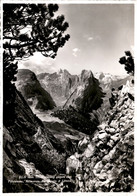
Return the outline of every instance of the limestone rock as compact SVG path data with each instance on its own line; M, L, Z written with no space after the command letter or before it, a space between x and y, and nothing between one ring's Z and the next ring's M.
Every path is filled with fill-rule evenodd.
M50 109L52 109L56 106L54 101L53 100L51 96L47 91L42 88L38 80L37 79L36 75L31 71L27 69L19 69L17 74L17 78L16 85L17 88L22 94L30 106L32 106L32 110L34 108L38 110L43 111Z
M116 129L114 128L109 128L109 133L112 135L116 133Z
M111 139L115 142L117 142L119 139L120 141L119 134L114 134L116 135L111 136Z
M105 143L106 141L107 143L108 137L109 137L107 133L102 133L100 134L99 134L98 138Z
M70 175L74 172L78 171L79 168L81 168L81 164L78 158L79 158L79 156L76 152L75 155L70 156L66 161L66 174Z
M85 151L87 147L90 142L90 138L87 136L85 136L82 141L81 139L78 144L78 149L82 152L84 152Z

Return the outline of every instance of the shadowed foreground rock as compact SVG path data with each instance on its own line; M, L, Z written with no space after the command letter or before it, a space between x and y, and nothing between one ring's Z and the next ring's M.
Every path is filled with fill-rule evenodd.
M27 104L20 92L15 89L15 106L14 111L16 117L13 124L8 125L8 118L6 125L3 129L3 192L33 192L50 191L44 188L46 185L40 186L39 183L34 183L35 181L27 184L27 181L25 184L21 183L18 183L19 177L25 177L23 176L29 177L30 174L26 172L26 167L31 168L32 167L30 163L33 163L34 171L39 169L39 175L44 181L45 177L43 173L47 174L51 171L54 175L57 172L53 168L59 167L61 171L63 166L65 172L65 154L59 153L53 146L48 135L48 129L43 125L42 121L37 118L33 113ZM57 139L53 142L58 144L55 145L60 145L60 150L65 150L64 148ZM48 187L49 182L47 177L46 183ZM52 159L56 160L54 164ZM54 137L50 132L50 136L51 134L53 139ZM32 171L33 177L35 176Z

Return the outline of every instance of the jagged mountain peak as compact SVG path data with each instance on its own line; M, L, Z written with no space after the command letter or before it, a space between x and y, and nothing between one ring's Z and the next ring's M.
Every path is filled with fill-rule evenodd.
M60 95L59 100L60 103L60 97L63 96L68 99L71 106L76 106L76 110L74 107L66 108L65 114L61 108L59 115L61 118L61 114L66 121L70 126L57 122L46 122L43 124L31 111L21 94L16 90L15 105L16 117L14 127L4 127L4 180L4 186L10 187L13 192L15 191L14 186L12 187L11 181L18 179L20 175L24 176L26 174L28 177L33 171L33 178L35 181L32 182L33 187L38 185L39 183L34 184L38 176L38 173L34 172L38 169L43 173L39 175L45 181L50 182L44 177L49 171L54 173L53 168L57 168L57 171L61 172L65 172L64 165L70 166L65 163L66 155L64 154L67 150L73 153L76 151L75 146L79 150L74 154L77 156L72 156L69 158L77 158L78 162L77 167L80 166L76 173L77 191L94 192L94 191L113 192L128 192L133 190L134 178L134 135L133 131L134 126L133 122L134 110L134 93L132 78L121 78L114 80L111 74L98 74L99 82L91 71L83 70L79 76L74 76L63 70L60 70L60 74L56 72L52 74L44 73L42 76L44 80L46 79L45 85L49 87L56 95ZM29 86L29 88L26 94L28 97L34 95L34 91L38 93L41 88L36 76L32 71L25 69L27 70L19 70L17 77L21 79L22 87ZM97 116L97 108L101 105L102 91L100 87L101 85L103 90L108 90L112 96L114 104L111 108L104 107L107 112L107 120L105 120L96 128L99 123ZM90 138L85 135L76 134L75 130L71 129L72 123L73 122L77 130L81 124L86 134L91 134ZM95 108L95 117L92 112L93 119L89 122L85 114L92 111ZM32 188L24 187L24 180L22 187L19 183L19 191L33 190ZM30 173L26 173L31 162L34 165ZM85 137L77 144L77 143L81 136ZM38 87L38 91L33 87ZM103 109L103 115L105 115L105 111ZM114 91L111 87L115 87ZM70 95L66 94L70 91ZM49 183L49 187L51 187L51 183ZM47 187L43 190L47 191ZM33 92L31 88L35 89ZM73 145L74 150L71 149ZM59 153L56 152L60 149ZM71 163L76 162L70 161ZM45 183L43 186L46 187Z
M80 75L83 76L87 77L85 76L89 77L94 75L93 74L91 70L86 70L84 69L82 70Z
M33 80L37 80L37 78L35 74L35 73L28 69L19 69L17 75L17 81L22 80L27 81L25 80L30 80L28 81Z
M114 75L110 73L96 72L95 71L94 75L99 81L103 81L106 82L104 81L109 82L111 80L112 81L113 80L114 81L121 80L126 78L127 79L131 76L127 75Z
M67 71L69 70L64 69L60 69L56 72L59 76L61 74L65 74L72 75Z
M18 69L18 73L35 73L29 69Z
M63 106L67 100L75 90L77 87L80 91L81 87L80 87L83 83L83 86L86 82L88 84L90 78L91 80L94 78L93 74L91 70L82 70L80 74L78 75L71 75L68 70L64 69L60 69L59 71L52 73L46 74L48 73L43 74L45 73L40 74L37 76L43 88L49 92L54 99L57 106Z
M40 74L37 76L40 83L45 90L49 92L54 99L57 106L63 106L66 101L66 100L70 95L72 93L73 89L75 86L78 80L78 76L74 75L71 75L65 68L64 70L60 69L59 71L53 73L45 74Z
M17 72L17 77L16 86L17 88L22 94L28 103L31 107L32 109L36 109L44 111L45 110L52 109L56 106L52 98L48 92L42 88L34 72L33 72L28 69L19 69L18 74Z
M58 71L51 73L46 73L46 72L38 74L37 76L38 80L41 80L39 81L44 80L48 80L46 79L53 80L57 80L59 78L64 79L62 78L66 79L72 76L71 75L66 69L59 69Z

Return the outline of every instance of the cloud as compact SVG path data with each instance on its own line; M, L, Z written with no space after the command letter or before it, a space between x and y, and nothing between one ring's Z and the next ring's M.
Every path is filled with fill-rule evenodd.
M35 53L34 56L30 57L28 60L19 62L18 67L19 65L19 69L29 69L35 73L36 74L38 74L42 72L54 72L55 62L55 60L53 59L44 57L41 53Z
M87 38L88 41L92 41L93 40L93 36L92 38L91 36Z
M83 36L85 40L86 38L86 41L94 41L92 40L97 41L101 41L101 36L99 35L92 36L91 34L86 34L84 35Z
M75 48L71 51L73 51L72 55L73 53L73 56L77 57L77 56L80 51L80 49L79 48Z
M92 41L94 39L93 36L90 35L90 34L87 34L83 35L84 39L86 39L88 41Z

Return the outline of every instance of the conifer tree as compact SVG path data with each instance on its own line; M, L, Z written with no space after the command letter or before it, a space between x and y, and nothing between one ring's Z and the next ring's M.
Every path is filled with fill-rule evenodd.
M120 64L124 64L125 66L125 70L126 70L128 74L134 75L134 59L130 51L125 51L125 56L121 57L119 61Z
M59 8L57 4L8 4L4 3L3 6L3 47L4 51L3 56L3 73L4 101L3 106L4 104L4 110L11 101L10 97L14 97L13 89L15 89L13 83L16 79L15 75L17 72L17 68L18 61L28 58L36 53L34 52L39 52L46 57L56 58L57 53L59 48L64 46L66 42L70 38L69 34L64 34L69 25L65 20L64 15L55 16L55 12L57 12ZM6 116L6 111L5 114Z

